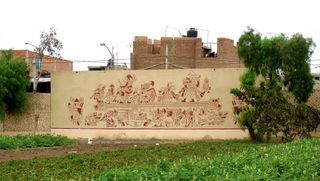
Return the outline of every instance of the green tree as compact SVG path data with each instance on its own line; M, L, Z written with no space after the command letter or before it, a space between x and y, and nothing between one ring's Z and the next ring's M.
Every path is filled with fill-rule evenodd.
M28 77L28 69L26 65L22 60L18 58L14 58L13 55L12 50L7 51L0 51L0 122L4 117L5 112L11 114L20 113L24 111L26 107L27 103L27 99L26 90L30 83Z
M320 116L319 111L313 109L305 104L313 90L314 82L308 65L315 46L312 39L306 38L299 34L288 37L283 34L269 38L262 38L260 33L255 32L252 28L248 28L240 38L238 44L238 51L239 57L243 60L245 65L249 70L240 77L241 84L240 89L232 89L231 93L247 103L247 108L238 112L240 125L248 129L252 139L269 139L271 135L277 135L282 132L284 140L291 139L297 136L308 136L310 131L315 130L320 123ZM295 99L295 104L289 103L283 94L283 89L291 93Z
M40 36L40 42L38 46L36 46L27 42L26 41L26 45L30 45L34 47L34 51L37 53L37 57L35 58L39 59L40 62L42 62L43 58L46 55L44 54L48 54L53 57L58 58L62 58L61 53L60 55L60 50L62 50L63 46L62 42L57 38L57 32L55 27L53 25L48 32L43 31ZM33 72L35 73L34 82L33 92L36 92L37 87L39 79L41 75L41 70L35 70L35 66Z

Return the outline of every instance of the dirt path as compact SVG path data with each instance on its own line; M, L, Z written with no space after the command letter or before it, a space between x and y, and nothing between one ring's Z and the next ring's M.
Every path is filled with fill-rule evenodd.
M113 150L119 148L123 148L139 146L144 146L156 144L173 144L182 143L177 141L173 142L145 141L143 142L139 141L133 142L135 141L117 141L115 142L100 142L89 145L85 143L81 143L80 145L64 146L56 147L38 148L26 149L4 150L0 150L0 163L11 160L23 160L37 158L53 157L60 156L72 153L82 153L102 151L106 151Z

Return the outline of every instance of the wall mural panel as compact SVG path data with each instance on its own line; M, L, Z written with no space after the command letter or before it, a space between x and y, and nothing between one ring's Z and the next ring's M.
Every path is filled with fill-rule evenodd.
M53 79L52 102L53 106L52 113L52 128L141 128L145 129L154 128L195 128L236 127L233 122L233 113L235 105L235 101L230 94L230 88L238 86L238 78L243 69L223 69L229 78L220 77L223 71L209 69L191 69L187 70L181 70L123 71L64 73L69 75L54 74ZM171 77L171 79L162 79L162 77ZM104 77L105 74L109 78Z

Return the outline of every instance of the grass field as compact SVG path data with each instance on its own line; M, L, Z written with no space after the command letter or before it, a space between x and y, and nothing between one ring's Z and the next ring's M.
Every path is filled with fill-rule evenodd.
M133 169L139 167L155 166L162 159L171 164L192 159L192 160L197 159L204 160L217 158L227 153L241 152L249 148L257 148L272 145L270 144L256 143L248 141L198 141L193 143L170 145L165 145L141 147L135 147L105 152L101 152L81 154L69 154L65 156L53 158L43 158L20 161L10 161L0 164L0 180L68 180L72 179L77 180L86 180L96 178L100 175L106 172L118 169Z

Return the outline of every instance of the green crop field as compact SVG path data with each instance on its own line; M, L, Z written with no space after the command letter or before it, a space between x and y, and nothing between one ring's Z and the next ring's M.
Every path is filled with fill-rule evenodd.
M183 161L179 163L173 163L166 160L160 160L156 166L129 168L115 170L106 172L96 180L167 180L165 181L177 180L256 180L320 180L320 139L310 139L306 140L295 141L291 143L274 145L269 147L255 148L246 149L240 153L229 153L221 155L215 158L209 158L205 159L201 158L196 158Z
M247 141L198 141L184 144L166 145L124 148L111 151L98 152L81 154L74 153L63 156L52 158L38 158L30 160L14 161L8 161L0 164L0 180L320 180L320 139L312 139L300 140L289 143L258 143Z
M41 158L29 160L15 161L8 161L0 164L0 180L71 180L89 180L96 178L104 172L119 169L132 169L143 166L154 166L161 160L165 159L169 163L175 164L185 160L194 159L212 159L228 153L240 152L249 148L257 148L272 145L270 144L256 143L248 141L199 141L191 143L183 144L151 146L143 147L135 147L115 150L111 151L80 154L69 154L65 156L50 158Z

